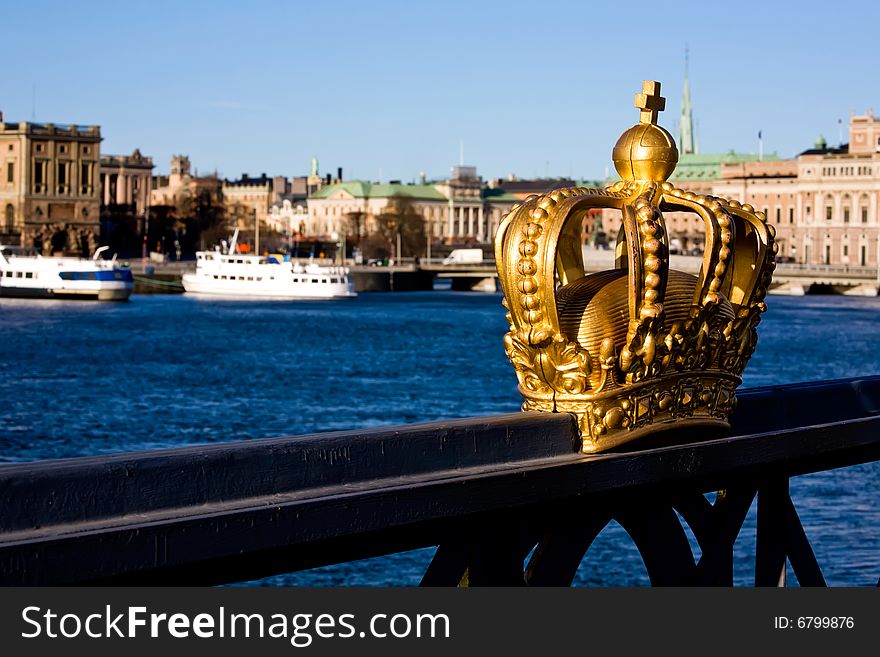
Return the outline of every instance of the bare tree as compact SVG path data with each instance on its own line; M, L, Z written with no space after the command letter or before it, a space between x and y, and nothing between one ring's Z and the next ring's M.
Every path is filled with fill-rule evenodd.
M426 242L425 219L413 206L409 198L397 195L391 198L385 211L377 217L377 232L386 242L396 250L398 235L402 253L397 254L397 257L414 256L422 253L425 247Z

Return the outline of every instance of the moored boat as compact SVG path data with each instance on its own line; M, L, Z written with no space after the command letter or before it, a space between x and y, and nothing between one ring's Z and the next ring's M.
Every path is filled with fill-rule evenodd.
M225 254L219 250L196 252L196 271L182 275L182 283L186 293L227 297L299 299L330 299L352 297L356 294L349 269L342 266L322 266L294 261L283 255L259 255L241 254L234 252L237 232Z
M105 260L99 256L109 247L98 248L91 259L70 257L44 257L40 255L23 255L10 252L0 244L0 297L73 299L111 301L123 301L128 299L132 292L134 284L131 270L117 263L116 258Z

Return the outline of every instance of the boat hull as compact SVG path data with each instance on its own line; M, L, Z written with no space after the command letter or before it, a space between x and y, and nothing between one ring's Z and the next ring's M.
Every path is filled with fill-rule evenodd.
M127 301L132 293L132 287L128 287L93 289L50 289L35 287L10 287L2 286L0 290L0 298L56 299L94 301Z

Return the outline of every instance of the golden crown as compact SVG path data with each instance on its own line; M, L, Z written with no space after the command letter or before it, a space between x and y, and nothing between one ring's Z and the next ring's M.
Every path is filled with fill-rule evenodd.
M756 327L766 306L764 300L775 264L775 232L762 213L745 203L683 191L666 182L679 160L673 137L655 122L666 101L660 95L660 83L646 80L634 106L640 109L640 122L623 133L613 150L613 161L622 180L604 189L568 188L529 198L512 208L502 221L495 238L496 262L510 329L505 338L505 350L516 371L525 409L576 414L585 452L602 451L671 425L727 426L735 401L735 389L757 342ZM594 208L619 209L623 219L617 240L615 269L586 275L581 236L583 217ZM695 212L706 227L704 256L697 276L669 268L669 246L662 210Z

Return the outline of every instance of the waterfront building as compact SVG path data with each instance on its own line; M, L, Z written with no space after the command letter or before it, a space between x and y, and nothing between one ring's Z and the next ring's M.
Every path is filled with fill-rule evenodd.
M306 235L330 239L334 233L353 232L352 223L356 221L366 235L376 230L376 218L387 211L390 206L402 198L426 221L426 233L435 241L447 243L485 243L490 241L502 218L520 198L506 191L485 185L474 166L455 166L448 180L429 183L422 175L419 183L406 183L391 181L386 184L361 181L348 181L325 185L309 196Z
M152 173L153 165L152 158L143 156L136 148L131 155L103 155L100 160L101 202L102 208L124 209L135 217L143 217L150 206Z
M255 220L265 224L270 211L271 204L280 202L283 196L288 193L290 185L286 177L282 176L269 177L264 173L257 177L251 177L247 173L243 173L240 179L234 180L224 180L222 185L221 192L227 217L231 220L235 226L244 229L253 229Z
M298 235L305 234L307 229L308 210L306 201L297 199L292 194L282 199L280 203L273 204L266 219L266 224L269 229L276 232L289 235Z
M0 113L0 238L1 243L35 248L43 254L88 255L96 249L99 233L100 200L99 169L101 135L99 126L4 121Z
M878 266L880 253L880 119L869 113L850 117L849 142L832 148L821 136L813 148L803 151L794 159L779 163L757 162L722 167L721 179L713 183L713 193L740 198L765 213L768 221L776 228L780 259L808 264Z
M202 195L206 195L213 200L220 201L222 183L216 174L208 176L201 176L193 175L191 171L191 165L189 157L184 155L173 155L170 164L169 175L165 176L161 175L153 176L150 202L150 206L164 206L181 207L189 201Z

